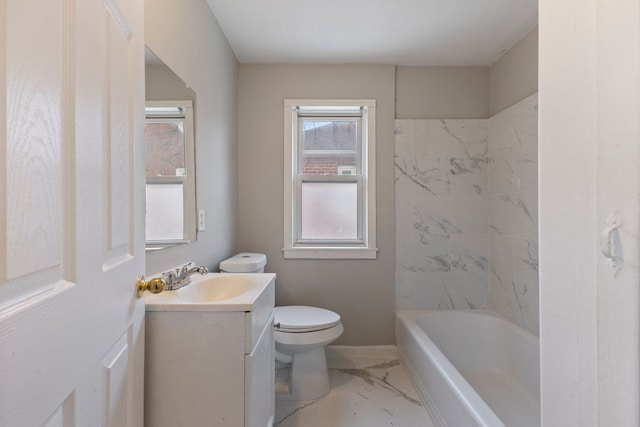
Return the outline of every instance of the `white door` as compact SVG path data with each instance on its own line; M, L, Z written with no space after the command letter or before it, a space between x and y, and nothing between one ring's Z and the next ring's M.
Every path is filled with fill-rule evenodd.
M545 427L640 426L640 251L640 3L636 0L540 0L539 90L540 204L540 276L542 423Z
M143 42L143 2L139 0L0 0L0 227L0 425L9 427L44 426L142 426L144 304L134 293L135 278L144 269L144 166L142 140L144 95Z

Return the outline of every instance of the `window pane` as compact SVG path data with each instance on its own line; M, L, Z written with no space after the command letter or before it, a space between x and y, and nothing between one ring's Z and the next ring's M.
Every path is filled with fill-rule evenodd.
M301 143L302 159L302 174L311 175L324 175L347 174L354 175L359 173L358 160L358 120L341 120L310 118L301 120L302 139Z
M146 150L146 159L145 168L147 177L160 176L186 176L185 159L185 140L183 119L155 119L152 121L147 121L145 128Z
M357 202L358 183L325 183L303 182L301 194L301 215L302 219L301 234L301 239L322 239L327 240L340 239L358 239L357 211L358 213Z
M179 240L184 239L183 210L183 185L181 184L146 184L146 241Z

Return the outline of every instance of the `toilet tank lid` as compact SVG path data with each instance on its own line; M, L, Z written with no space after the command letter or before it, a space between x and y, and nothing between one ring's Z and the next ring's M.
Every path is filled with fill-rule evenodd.
M266 264L266 255L258 253L240 253L221 262L219 266L221 271L233 273L247 273L256 271L262 269Z

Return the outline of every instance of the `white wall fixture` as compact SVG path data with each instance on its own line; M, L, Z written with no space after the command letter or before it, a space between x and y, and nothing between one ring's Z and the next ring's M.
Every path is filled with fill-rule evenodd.
M618 228L622 226L622 220L617 212L615 211L607 217L604 223L605 227L601 233L600 242L600 248L603 255L607 258L605 263L611 268L611 272L614 278L623 265L622 248L620 238L616 239L617 235L619 238Z

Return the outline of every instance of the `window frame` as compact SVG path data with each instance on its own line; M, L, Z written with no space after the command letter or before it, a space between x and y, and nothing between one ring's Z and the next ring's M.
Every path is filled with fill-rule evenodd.
M145 233L145 245L147 250L154 250L178 244L183 244L195 241L197 237L196 208L195 169L194 117L193 112L193 102L189 100L158 100L156 101L146 101L146 107L165 108L178 108L182 110L182 114L161 113L150 115L145 114L145 123L179 118L183 119L185 151L185 176L170 176L146 177L146 186L157 184L178 184L183 186L183 239L148 240Z
M376 239L375 160L375 133L376 101L372 99L284 99L284 239L283 256L288 259L375 259L377 255ZM298 166L302 164L302 156L300 145L302 131L300 123L303 118L324 118L347 119L357 117L360 124L358 137L359 141L357 150L359 160L360 174L350 175L306 175L298 173ZM335 240L319 239L301 239L301 188L303 182L356 182L358 186L357 205L358 238L354 240L340 239Z

